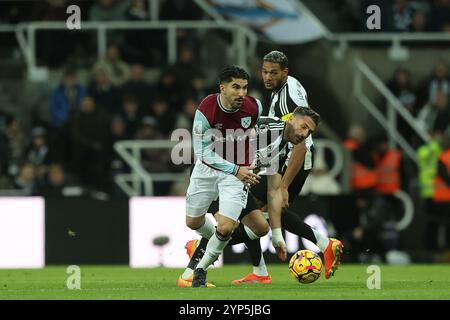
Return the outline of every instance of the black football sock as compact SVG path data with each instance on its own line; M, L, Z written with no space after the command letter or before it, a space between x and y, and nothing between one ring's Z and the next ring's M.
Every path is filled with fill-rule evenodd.
M190 261L189 260L188 268L195 270L196 266L203 256L205 252L208 241L208 239L203 237L202 237Z
M231 239L228 244L229 245L233 245L241 243L244 243L251 240L245 230L244 224L240 223L237 229L235 229L232 235Z
M260 239L256 239L254 240L250 240L245 242L245 244L248 249L252 263L253 267L258 267L261 261L262 254L262 250L260 244Z
M318 240L317 240L311 227L302 220L298 215L291 211L285 210L281 216L281 222L282 228L290 232L306 239L316 244Z

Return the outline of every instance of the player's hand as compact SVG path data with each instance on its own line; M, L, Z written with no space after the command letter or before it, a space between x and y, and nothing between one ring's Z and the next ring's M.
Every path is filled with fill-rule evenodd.
M283 240L283 242L278 243L278 246L274 246L278 257L279 257L280 260L285 261L287 260L287 250L286 245Z
M287 260L287 249L286 244L282 235L280 227L275 229L272 229L272 245L273 245L280 260L285 261Z
M240 180L245 184L249 186L252 186L258 184L261 177L257 175L252 172L253 166L249 166L247 167L243 166L241 167L240 167L238 172L236 176Z
M282 197L282 207L283 209L287 209L289 206L289 193L287 188L281 187Z

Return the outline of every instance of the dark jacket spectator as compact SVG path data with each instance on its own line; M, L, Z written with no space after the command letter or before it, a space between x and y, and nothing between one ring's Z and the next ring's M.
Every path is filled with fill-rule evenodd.
M176 118L176 112L170 108L169 104L164 99L158 98L153 102L151 109L151 115L156 119L158 131L162 133L166 138L170 137L175 124Z
M81 85L76 82L75 70L67 70L64 75L63 81L61 83L52 93L50 100L50 118L51 124L55 127L62 127L68 120L71 112L78 108L82 99L86 96L86 89Z
M110 129L109 128L109 117L101 108L97 107L92 97L86 97L82 102L79 112L76 113L71 121L71 135L73 143L73 165L78 176L83 184L101 189L105 188L108 180L109 164L108 154Z
M43 185L39 188L38 194L46 198L60 198L64 197L64 188L66 185L66 181L65 174L64 170L62 166L58 164L52 164L49 168L47 176Z
M138 103L137 99L133 97L129 97L125 96L123 100L121 114L123 118L124 123L125 127L125 135L126 139L131 139L136 133L140 125L142 114L140 111L141 110Z
M122 86L122 96L128 96L136 98L138 100L139 106L141 109L151 104L153 97L154 93L154 89L150 84L145 81L144 76L144 69L142 65L136 64L131 67L130 79Z
M434 68L433 73L429 79L425 83L420 86L418 93L418 104L419 108L429 103L434 104L437 98L437 92L439 91L443 92L448 95L450 94L450 80L448 67L447 63L443 61L439 61Z
M95 73L95 78L93 82L88 89L88 94L94 99L97 106L102 108L110 114L114 114L118 113L119 109L120 99L120 92L117 87L111 84L109 79L108 74L104 69L98 69Z
M431 31L437 32L448 31L450 23L450 1L446 0L435 0L431 9L430 18L430 27Z

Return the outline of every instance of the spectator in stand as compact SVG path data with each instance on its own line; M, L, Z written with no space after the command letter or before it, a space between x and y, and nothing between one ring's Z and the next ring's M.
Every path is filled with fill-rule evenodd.
M26 157L29 162L35 166L36 170L36 176L38 181L43 180L47 171L47 168L50 162L50 157L49 148L46 142L45 129L41 127L37 127L32 130L32 140L31 145L26 153Z
M187 45L183 45L180 49L177 62L175 66L175 77L178 83L182 84L191 83L193 75L198 75L202 73L198 66L198 63L195 62L195 55L192 47Z
M442 151L439 156L436 174L434 178L434 188L432 200L432 209L429 218L428 232L427 236L431 237L430 241L430 245L437 244L437 249L446 250L450 249L450 218L449 214L450 210L450 134L447 133L442 136ZM432 241L437 239L436 235L440 233L438 229L442 229L444 237L439 237L441 241Z
M109 176L108 155L110 127L109 126L109 118L103 109L98 107L92 97L88 96L82 100L80 108L71 121L71 133L73 144L73 166L78 177L82 184L102 190L106 188Z
M125 31L125 37L122 49L124 58L129 62L140 63L144 63L148 60L152 50L152 48L159 48L162 44L159 40L156 46L154 40L158 39L162 32L162 30L141 30L133 29ZM126 12L126 20L134 22L148 22L150 18L146 6L147 1L143 0L132 0L131 3ZM148 39L152 39L152 41L148 41Z
M398 68L395 72L392 79L387 83L387 86L391 91L400 101L405 108L414 116L417 114L417 108L416 103L417 99L416 95L415 90L411 82L411 78L410 74L408 70L402 68ZM397 126L399 133L405 137L409 141L410 141L414 133L412 129L408 123L401 117L397 117Z
M425 12L421 11L417 11L413 17L412 24L411 22L411 27L410 31L413 32L425 32L429 31L428 29L427 20L427 16Z
M3 127L1 131L0 129L0 179L3 181L0 184L4 184L9 177L9 175L8 171L11 159L11 153L9 140L7 136L3 131Z
M431 31L437 32L446 31L448 32L450 27L450 0L435 0L433 3L430 16L430 27Z
M202 18L203 12L194 1L176 0L166 0L162 5L160 13L160 20L201 20ZM196 31L191 29L176 29L178 42L184 44L189 43L196 46Z
M394 0L392 8L392 13L390 17L390 31L399 32L406 32L410 31L413 19L417 11L417 7L415 3L409 0Z
M121 114L122 115L125 127L125 135L126 139L132 139L135 135L137 131L140 124L141 119L141 115L139 105L137 99L131 97L125 96L123 100Z
M109 75L105 69L97 69L95 72L95 77L93 82L88 89L88 94L94 99L97 106L102 108L110 114L114 114L118 113L119 109L120 99L120 93L119 89L110 82Z
M422 107L426 104L430 103L432 104L436 103L437 95L438 90L448 95L450 94L450 80L448 67L447 63L443 61L438 61L434 68L433 73L429 79L420 87L418 94L418 106Z
M196 71L192 76L190 81L190 85L187 89L186 92L186 96L192 96L197 103L200 103L203 98L212 93L215 92L215 87L214 89L207 87L206 78L205 74L201 71Z
M439 131L443 133L450 130L450 114L449 99L449 95L439 90L436 94L436 102L427 104L421 111L418 116L418 125L422 127L429 132Z
M38 194L46 198L64 198L64 188L66 185L66 179L64 170L61 164L53 164L49 166L47 175L44 184L39 188Z
M116 0L98 0L89 10L88 17L90 21L126 21L126 15L125 13L129 3L128 1ZM122 43L124 36L124 31L116 30L112 30L107 32L107 37L109 41L114 41L118 43Z
M62 81L56 89L52 92L50 100L50 121L52 126L56 128L61 128L68 120L72 112L79 107L81 100L86 96L86 88L76 81L76 71L73 69L67 69L64 73Z
M15 189L19 190L24 194L22 195L30 196L35 194L36 190L36 183L35 178L36 180L35 167L30 163L25 163L20 169L19 175L16 177L15 182Z
M130 6L127 8L126 13L127 20L134 21L146 21L150 18L149 17L146 7L146 2L143 0L132 0Z
M182 112L177 115L177 118L175 126L176 129L181 128L187 129L187 130L191 131L194 118L198 105L197 99L191 97L186 99L184 105L183 103Z
M167 69L162 72L160 79L158 83L156 92L158 92L158 96L169 103L171 109L175 110L179 110L181 106L183 99L183 92L182 87L178 84L181 84L175 76L175 72L171 69Z
M164 137L169 138L171 133L174 128L175 123L176 119L176 112L169 106L168 102L161 98L156 98L153 103L151 107L151 114L155 119L157 123L158 130Z
M126 20L125 17L125 12L128 5L128 1L110 0L99 0L89 9L89 20L94 21L122 21Z
M106 54L104 58L100 60L95 64L94 69L95 70L101 69L106 71L110 80L111 84L116 86L120 86L128 80L129 78L130 69L128 64L122 60L121 60L118 47L114 44L109 44L107 48Z
M126 195L121 189L115 182L115 178L118 174L129 173L130 170L126 163L116 151L114 148L115 143L122 140L127 140L132 137L127 136L126 129L126 125L124 119L120 116L115 116L111 121L111 134L110 155L109 157L111 165L111 170L110 174L111 178L110 193L114 199L126 197Z
M416 96L415 89L411 81L411 76L409 71L402 68L398 68L394 73L393 77L387 84L387 86L392 92L402 103L405 108L413 115L417 114L416 103Z
M26 148L28 143L26 135L18 121L14 116L8 116L6 120L6 126L5 133L9 142L10 158L8 171L10 175L15 176L18 174L21 161L25 153Z
M142 65L138 64L131 65L130 79L122 86L122 96L130 96L134 97L138 100L139 106L141 109L151 104L153 97L154 93L154 89L150 84L145 81L144 76L144 69Z

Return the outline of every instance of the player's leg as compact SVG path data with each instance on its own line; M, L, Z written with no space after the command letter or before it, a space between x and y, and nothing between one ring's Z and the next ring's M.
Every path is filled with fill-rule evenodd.
M237 242L234 244L241 243L237 240L244 241L250 256L253 268L253 272L240 279L231 281L234 284L238 284L261 283L268 284L272 282L265 263L259 239L253 239L249 236L242 235L240 236L233 234L232 240L229 242ZM267 176L261 176L260 183L251 188L251 194L249 194L248 202L254 201L258 210L254 211L258 213L258 217L250 217L247 222L247 223L251 224L259 221L259 217L265 221L267 228L270 228L267 222L267 216L264 215L259 208L266 203L267 197Z
M284 210L282 217L282 227L292 233L311 241L317 245L323 253L325 269L325 278L328 279L332 276L339 266L343 251L343 243L339 240L327 237L311 227L307 224L296 214L290 210ZM301 170L293 180L289 188L289 203L291 203L297 198L309 174L310 170L301 169Z
M212 237L215 231L215 227L213 223L210 219L205 218L206 213L212 201L216 199L218 195L218 188L217 184L218 176L208 168L202 164L196 164L192 173L189 186L187 191L186 204L186 223L188 227L195 231L200 235L208 239ZM182 276L178 278L178 286L182 287L191 286L192 280L192 270L187 270Z
M257 200L251 192L249 192L246 206L243 210L239 218L240 222L241 222L238 227L233 233L230 243L232 245L246 242L247 241L258 239L266 235L269 231L270 227L267 221L264 217L262 212L260 209L260 205Z
M247 192L244 188L244 184L236 177L231 175L226 175L218 179L219 199L219 213L216 214L217 225L215 234L209 239L205 252L205 253L194 271L192 287L206 287L206 270L219 256L229 241L232 233L236 226L237 221L241 213L242 209L246 206L247 198Z
M234 231L231 239L228 245L232 245L245 242L254 239L258 239L266 234L269 230L269 226L266 219L262 215L262 213L259 209L259 205L254 197L249 193L246 206L242 211L239 219L241 222ZM187 242L185 248L190 260L188 265L181 278L188 279L192 277L193 271L203 256L205 252L208 241L205 237L199 240L191 240ZM217 212L219 209L219 202L214 200L208 209L208 212Z

